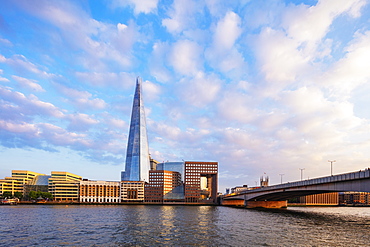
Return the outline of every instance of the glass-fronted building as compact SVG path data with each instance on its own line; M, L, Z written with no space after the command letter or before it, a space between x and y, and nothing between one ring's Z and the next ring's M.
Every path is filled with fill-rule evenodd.
M142 89L141 84L142 82L140 77L138 77L136 83L136 88L133 103L131 119L128 142L127 149L125 169L121 176L121 181L142 181L149 182L149 177L150 163L148 142L146 126L146 120L145 115L144 106L141 93Z
M184 178L185 171L184 166L184 162L165 162L161 163L158 163L157 166L157 170L162 170L173 171L177 172L181 174L181 181L184 182Z

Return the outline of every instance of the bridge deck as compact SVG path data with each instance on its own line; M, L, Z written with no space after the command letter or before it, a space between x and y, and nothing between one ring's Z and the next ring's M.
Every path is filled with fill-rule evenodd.
M330 183L350 181L370 178L370 170L368 167L367 169L356 172L354 172L343 174L336 175L325 177L318 178L295 182L290 182L282 184L265 187L251 190L239 191L241 192L236 193L236 196L245 194L261 192L265 192L269 191L276 190L288 189L296 187L309 186L324 184ZM224 197L228 197L227 195Z

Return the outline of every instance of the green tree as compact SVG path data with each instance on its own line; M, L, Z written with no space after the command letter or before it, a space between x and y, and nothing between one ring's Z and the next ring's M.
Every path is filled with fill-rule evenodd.
M30 191L29 196L30 199L32 200L36 200L41 197L41 198L46 199L52 200L53 199L53 195L52 194L48 192L34 191Z
M15 192L14 194L14 198L15 197L19 199L22 199L23 197L23 193L21 192Z
M13 196L12 192L8 191L5 191L2 196L4 198L12 198Z
M53 195L49 192L41 192L41 197L45 198L43 199L48 199L52 200L53 199Z
M36 200L38 197L38 192L34 191L30 191L29 196L30 199L32 200Z

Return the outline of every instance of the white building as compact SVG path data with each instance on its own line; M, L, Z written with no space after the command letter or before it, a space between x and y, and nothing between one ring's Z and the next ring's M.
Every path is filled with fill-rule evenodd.
M120 182L104 181L93 181L85 180L80 182L80 202L87 203L120 203Z
M120 194L121 192L121 202L143 202L144 200L144 186L145 182L143 181L121 181Z

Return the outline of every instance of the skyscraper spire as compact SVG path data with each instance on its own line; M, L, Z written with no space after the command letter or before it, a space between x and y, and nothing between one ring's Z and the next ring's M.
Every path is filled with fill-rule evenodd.
M141 93L142 89L141 85L142 81L140 77L137 77L135 93L133 103L127 149L126 159L125 170L122 174L121 179L123 181L149 181L149 174L150 166L149 151L147 134L146 125L146 119L145 115L144 106Z

